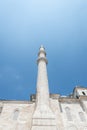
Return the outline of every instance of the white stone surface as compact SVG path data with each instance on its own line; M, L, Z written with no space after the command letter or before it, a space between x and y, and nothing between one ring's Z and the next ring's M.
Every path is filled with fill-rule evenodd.
M37 92L36 96L38 97L36 97L37 103L38 105L42 104L49 105L49 90L48 79L47 74L46 61L46 57L44 48L41 47L39 51L38 60L39 58L38 63L38 68L37 81L37 85L36 89L37 87Z
M75 102L71 101L71 103L67 102L68 100L68 98L66 102L61 101L61 102L55 99L50 99L50 110L51 110L53 114L53 119L52 117L49 117L44 114L45 116L45 118L40 117L39 119L37 114L37 118L34 118L33 120L33 115L35 108L35 103L29 104L25 104L27 103L20 104L10 103L10 101L7 102L9 103L4 103L2 112L0 116L0 130L31 130L31 126L32 128L32 130L45 130L43 129L50 130L86 130L87 128L87 113L85 112L80 104L79 100ZM71 112L72 120L73 121L68 121L67 115L65 109L67 107L69 107ZM13 120L14 110L18 109L19 110L19 114L17 120ZM86 120L82 122L79 116L79 112L82 112L84 115ZM85 100L81 101L84 103L87 108L87 101ZM60 110L60 106L61 104L61 108ZM62 108L62 113L61 111ZM55 114L55 119L54 117ZM51 116L51 114L49 115ZM32 126L33 124L33 128ZM38 112L39 114L39 111Z
M80 96L87 96L87 88L77 87L76 87L74 91L74 97L78 96L82 97Z
M30 126L31 128L32 120L32 115L34 110L34 106L33 102L32 104L26 104L22 103L24 104L18 104L12 103L8 102L10 103L5 103L3 104L3 108L2 112L0 116L0 125L1 129L6 130L22 130L23 127L23 130L24 130L24 128L27 130L29 130ZM13 119L14 113L14 112L16 109L19 110L19 114L17 120L15 120Z
M52 111L50 105L49 92L49 88L48 81L47 72L46 63L47 63L45 50L43 49L45 48L41 47L39 52L38 59L38 69L37 84L37 90L36 99L36 103L35 110L33 115L32 128L31 130L35 130L38 129L42 130L45 129L49 130L53 128L53 130L57 130L56 123L56 117L54 113Z

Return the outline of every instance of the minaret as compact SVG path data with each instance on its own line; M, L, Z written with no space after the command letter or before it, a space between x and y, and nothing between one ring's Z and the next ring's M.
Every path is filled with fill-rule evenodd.
M48 80L47 71L47 67L46 69L47 62L45 49L42 45L39 50L37 62L38 68L37 83L37 91L36 95L35 110L32 117L32 126L31 130L52 130L50 129L54 130L57 130L56 125L55 116L51 109L50 105L49 90Z
M41 45L38 55L38 61L37 59L38 69L37 84L37 91L36 100L36 104L39 105L43 104L49 106L49 87L48 83L47 68L46 69L47 62L45 48Z

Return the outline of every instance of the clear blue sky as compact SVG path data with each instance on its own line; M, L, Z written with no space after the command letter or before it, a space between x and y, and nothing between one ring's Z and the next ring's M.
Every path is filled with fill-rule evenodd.
M42 43L46 49L48 61L49 62L48 67L48 73L50 92L53 93L59 93L62 95L67 95L71 93L73 89L76 85L87 86L87 0L0 0L0 99L7 99L28 100L30 95L31 94L36 92L37 67L36 62L38 50Z

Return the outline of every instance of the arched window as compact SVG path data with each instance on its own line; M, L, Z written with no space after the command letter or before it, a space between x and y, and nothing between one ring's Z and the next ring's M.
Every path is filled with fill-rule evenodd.
M79 112L79 116L81 121L86 121L84 114L85 113Z
M19 110L17 108L14 112L13 116L13 120L17 120L19 114Z
M68 121L72 121L72 118L71 114L70 109L71 108L67 107L65 109Z

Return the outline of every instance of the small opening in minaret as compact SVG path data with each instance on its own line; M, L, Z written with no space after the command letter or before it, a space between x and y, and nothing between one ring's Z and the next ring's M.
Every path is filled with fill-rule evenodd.
M86 95L84 91L81 93L84 95Z

